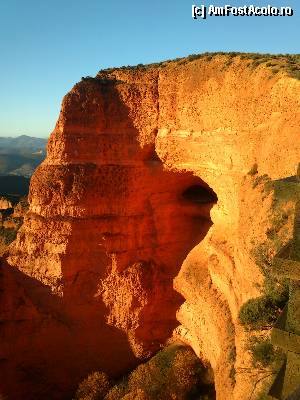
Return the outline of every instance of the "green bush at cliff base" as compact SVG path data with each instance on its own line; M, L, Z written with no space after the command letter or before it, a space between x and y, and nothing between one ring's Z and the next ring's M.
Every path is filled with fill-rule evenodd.
M208 371L201 363L191 348L178 344L173 344L160 351L146 363L140 365L127 376L126 376L109 390L107 378L100 372L98 376L94 374L90 376L80 384L76 396L76 400L154 400L170 400L174 399L189 400L195 399L200 400L215 400L215 392L213 382L213 378Z
M140 392L144 399L150 400L187 399L214 399L215 397L213 385L210 385L204 378L206 371L205 367L201 364L198 358L192 350L185 346L175 344L167 347L158 353L146 363L139 366L120 384L117 385L110 391L105 400L120 400L124 398L134 399L134 393Z
M75 400L102 400L108 392L111 387L110 381L108 377L105 373L101 372L95 372L91 374L85 379L81 382L79 386L75 396Z

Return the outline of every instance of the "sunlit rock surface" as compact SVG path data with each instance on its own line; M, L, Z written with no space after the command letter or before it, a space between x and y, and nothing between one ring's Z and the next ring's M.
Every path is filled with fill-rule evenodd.
M244 333L237 320L239 307L248 299L259 294L258 287L262 277L250 254L253 243L264 239L272 200L252 184L254 178L246 175L256 163L260 175L267 174L273 179L294 175L299 161L300 82L280 74L274 76L265 68L249 69L247 60L236 59L229 67L225 67L226 56L216 56L210 61L201 59L185 63L175 62L145 69L123 69L101 72L96 79L86 79L79 83L65 96L57 124L49 139L47 157L31 178L30 209L6 264L2 265L1 342L1 391L13 398L39 399L42 394L54 399L68 398L80 380L93 370L102 370L114 376L122 374L159 349L173 334L192 346L196 353L214 369L217 398L243 400L253 390L253 379L247 375L249 360L243 341ZM228 353L236 347L237 360L228 362ZM234 365L236 372L234 381L230 372Z

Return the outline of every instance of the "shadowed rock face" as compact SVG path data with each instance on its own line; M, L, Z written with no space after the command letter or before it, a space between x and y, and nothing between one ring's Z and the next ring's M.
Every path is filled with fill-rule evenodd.
M244 177L256 162L260 171L276 178L293 174L298 161L300 143L296 140L300 117L294 110L299 109L299 82L287 77L270 78L266 71L250 72L244 61L238 60L225 72L223 57L215 57L211 63L199 60L183 65L171 63L165 68L150 68L144 71L116 70L101 73L98 78L85 80L75 86L64 98L59 119L49 141L47 157L32 177L30 192L30 211L11 251L5 273L16 289L3 285L7 305L0 331L5 343L0 365L1 371L5 371L5 380L0 383L0 389L15 398L26 393L26 398L37 399L40 393L54 399L68 397L80 379L92 370L101 369L115 376L120 375L157 350L170 337L177 326L176 314L182 325L174 332L180 339L190 344L201 358L211 364L215 372L218 399L242 399L252 388L242 372L236 376L236 386L231 379L227 356L232 345L236 345L238 366L243 367L245 351L242 345L243 336L237 324L237 311L244 301L258 294L255 284L261 277L250 256L251 238L264 234L264 216L254 210L253 205L263 201ZM28 313L22 313L22 329L15 310L20 302L26 302ZM36 385L36 375L27 372L35 371L41 378ZM17 300L19 291L27 300Z
M47 159L38 169L31 181L30 201L31 207L25 223L10 254L10 264L17 266L20 274L49 288L44 302L50 307L58 301L67 321L51 320L51 328L56 332L48 336L37 328L31 337L31 349L53 347L57 349L39 362L39 373L48 381L54 381L54 371L46 366L47 361L66 368L55 380L62 391L67 379L77 381L92 369L100 369L116 375L126 371L140 360L153 354L171 335L177 325L176 312L183 300L173 288L173 281L186 255L205 235L211 225L209 211L215 200L200 204L182 195L190 186L208 186L190 172L173 172L166 169L156 154L153 140L143 144L133 114L123 96L138 105L144 97L149 97L148 117L141 127L155 138L157 130L157 81L141 88L137 85L121 84L121 93L114 82L108 84L96 80L79 84L65 97L59 121L49 141ZM30 346L27 342L24 346L20 345L10 370L12 377L22 363L27 371L33 359L26 356ZM34 385L27 376L23 381L18 375L16 379L20 385ZM70 355L72 354L74 371L69 371ZM80 346L81 357L74 357ZM11 360L12 356L8 351L4 357ZM202 198L208 190L203 189Z

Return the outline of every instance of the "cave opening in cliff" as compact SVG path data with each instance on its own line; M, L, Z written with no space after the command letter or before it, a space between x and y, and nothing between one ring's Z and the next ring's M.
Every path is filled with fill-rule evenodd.
M210 212L213 206L217 203L218 199L217 195L211 187L204 181L198 178L189 183L191 185L184 186L181 191L180 200L181 198L181 204L185 211L185 215L191 217L194 222L194 239L196 239L189 244L194 246L193 247L201 242L205 237L212 224Z
M212 204L212 205L216 203L218 199L216 194L215 193L211 188L202 186L200 185L193 185L189 187L182 193L182 195L183 199L192 203L197 204Z

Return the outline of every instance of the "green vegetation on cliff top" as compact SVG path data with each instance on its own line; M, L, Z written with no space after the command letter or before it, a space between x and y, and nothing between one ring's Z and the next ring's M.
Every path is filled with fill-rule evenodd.
M226 58L226 61L224 58L224 67L226 68L230 66L236 59L247 60L249 68L253 70L262 65L270 70L271 74L276 74L280 72L283 72L292 77L300 80L300 54L269 54L251 53L229 52L217 52L213 53L205 52L207 53L196 54L188 55L190 56L145 65L143 64L139 64L135 66L124 66L116 68L109 68L101 70L97 76L99 79L103 73L105 73L120 69L129 70L141 70L156 67L162 68L169 64L174 63L180 65L189 63L198 59L202 59L206 61L211 61L214 57L218 57L222 56Z

